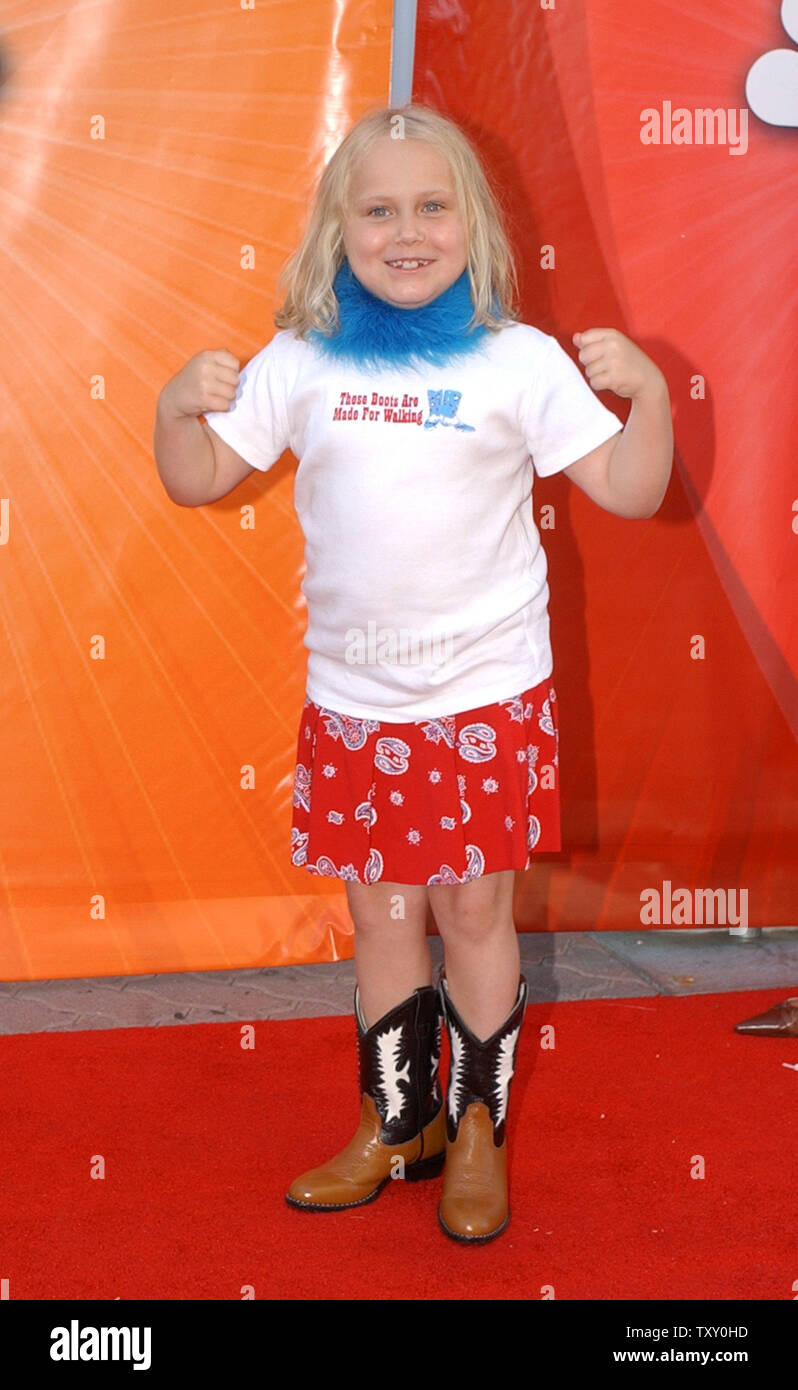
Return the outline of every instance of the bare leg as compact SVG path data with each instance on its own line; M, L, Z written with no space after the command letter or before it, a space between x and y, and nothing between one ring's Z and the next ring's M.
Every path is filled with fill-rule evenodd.
M512 912L514 870L480 876L464 884L428 886L429 901L444 945L446 979L453 1003L464 1022L479 1040L485 1040L495 1032L510 1014L517 998L520 974L520 953Z
M354 936L356 975L363 1013L368 1027L420 988L431 984L431 960L426 934L427 906L427 886L395 883L358 884L346 881L349 908L355 928Z

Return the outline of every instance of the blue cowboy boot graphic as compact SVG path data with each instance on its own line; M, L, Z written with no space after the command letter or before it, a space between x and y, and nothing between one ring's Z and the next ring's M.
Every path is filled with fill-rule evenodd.
M462 392L449 389L427 390L429 402L429 415L424 424L425 429L436 427L439 424L446 426L453 426L460 430L473 431L474 427L460 421L456 418L459 405L462 398Z

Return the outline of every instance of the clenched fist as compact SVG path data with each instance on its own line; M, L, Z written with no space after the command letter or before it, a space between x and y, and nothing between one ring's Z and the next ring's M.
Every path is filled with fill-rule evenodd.
M590 385L595 390L610 390L621 397L634 399L652 387L664 384L663 374L653 361L630 339L615 329L594 328L581 333L574 333L572 340L579 350L578 355Z
M227 350L205 350L192 357L186 364L164 387L161 393L161 405L173 416L196 416L213 411L226 411L235 397L238 386L240 362Z

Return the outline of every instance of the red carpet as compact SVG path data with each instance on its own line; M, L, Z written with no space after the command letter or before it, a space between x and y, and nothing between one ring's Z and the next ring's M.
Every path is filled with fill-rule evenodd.
M418 1184L391 1183L373 1204L346 1213L317 1215L289 1209L282 1197L291 1177L327 1157L350 1137L358 1115L352 1019L340 1018L255 1023L255 1050L242 1050L239 1023L10 1036L1 1039L2 1169L0 1272L12 1299L241 1299L250 1285L257 1299L540 1299L548 1286L557 1300L682 1299L792 1300L798 1291L795 1234L798 1224L797 1070L798 1041L737 1036L732 1025L789 995L786 990L530 1006L522 1035L510 1111L512 1223L505 1235L486 1247L464 1248L446 1238L436 1224L436 1207L442 1179ZM540 1049L540 1029L554 1024L556 1048ZM97 1155L105 1160L104 1180L89 1177ZM701 1155L706 1177L690 1177Z

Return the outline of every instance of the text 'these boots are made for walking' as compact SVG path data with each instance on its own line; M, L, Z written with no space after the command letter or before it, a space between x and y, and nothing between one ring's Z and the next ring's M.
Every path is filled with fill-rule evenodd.
M366 1029L357 988L354 995L361 1113L358 1129L349 1144L326 1163L299 1176L290 1186L285 1200L294 1207L314 1211L342 1210L372 1201L391 1178L401 1174L408 1182L440 1175L445 1156L445 1119L438 1073L441 1043L441 1004L438 989L426 985Z
M503 1233L509 1222L507 1170L506 1120L511 1082L514 1074L519 1034L523 1023L528 983L521 975L517 1000L510 1015L488 1040L478 1040L460 1017L451 1000L444 975L438 982L450 1041L451 1058L446 1111L446 1158L443 1189L438 1215L440 1225L447 1235L460 1242L483 1243Z

